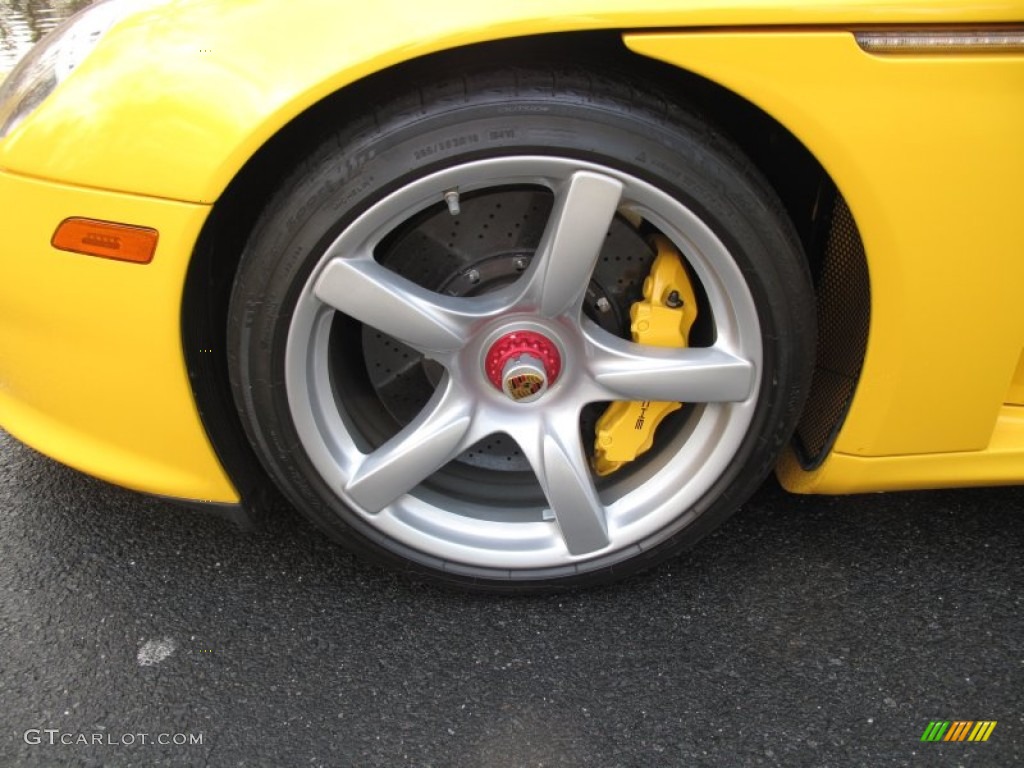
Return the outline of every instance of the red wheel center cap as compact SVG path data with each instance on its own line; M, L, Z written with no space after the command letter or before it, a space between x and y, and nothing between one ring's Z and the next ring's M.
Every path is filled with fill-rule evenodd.
M537 399L556 381L561 371L561 357L555 344L542 334L531 331L517 331L505 335L493 344L486 355L485 364L486 375L492 384L511 399L518 402L529 402Z

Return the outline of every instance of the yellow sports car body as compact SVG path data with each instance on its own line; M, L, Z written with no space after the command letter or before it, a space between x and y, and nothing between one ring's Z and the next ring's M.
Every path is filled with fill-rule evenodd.
M0 87L0 426L28 444L78 469L139 491L213 504L253 507L270 481L327 532L355 550L429 578L498 590L601 581L650 565L690 545L738 506L772 468L791 492L829 494L1024 481L1024 2L947 0L555 0L341 3L331 0L106 0L92 5L38 43Z

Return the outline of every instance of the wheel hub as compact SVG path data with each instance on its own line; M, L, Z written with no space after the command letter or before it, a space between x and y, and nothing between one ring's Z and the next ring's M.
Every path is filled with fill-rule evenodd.
M533 331L517 331L506 334L491 345L485 359L485 372L491 383L513 401L527 403L538 399L557 380L562 368L561 356L555 344L545 336Z

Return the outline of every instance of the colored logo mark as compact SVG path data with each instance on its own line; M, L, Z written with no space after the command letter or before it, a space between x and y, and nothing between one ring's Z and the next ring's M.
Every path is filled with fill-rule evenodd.
M997 724L997 721L931 721L921 736L921 741L930 742L946 741L951 742L961 742L965 741L980 742L988 740Z
M546 381L543 375L531 372L510 376L506 383L508 392L513 399L518 401L533 396L542 390Z

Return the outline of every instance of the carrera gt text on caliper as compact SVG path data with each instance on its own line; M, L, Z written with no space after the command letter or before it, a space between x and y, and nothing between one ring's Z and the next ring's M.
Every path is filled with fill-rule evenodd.
M651 241L656 253L649 275L644 281L641 301L635 302L630 309L630 328L633 341L640 344L665 347L688 347L689 334L698 314L694 290L680 253L666 237L657 234ZM611 404L597 422L593 469L599 476L609 475L652 448L655 431L667 415L680 408L682 404L678 402L636 401L619 401Z

